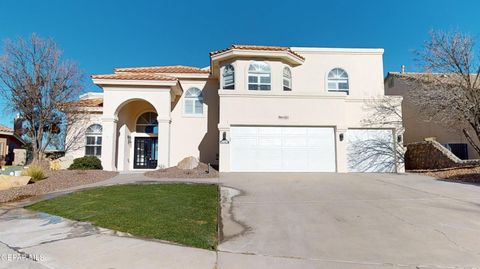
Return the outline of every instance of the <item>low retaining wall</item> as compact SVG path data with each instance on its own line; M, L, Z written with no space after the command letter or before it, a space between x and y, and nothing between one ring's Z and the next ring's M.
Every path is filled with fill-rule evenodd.
M450 151L438 142L436 141L424 141L409 144L406 146L407 150L405 154L405 164L407 170L422 170L437 169L459 167L478 165L480 164L480 159L465 160L461 160Z

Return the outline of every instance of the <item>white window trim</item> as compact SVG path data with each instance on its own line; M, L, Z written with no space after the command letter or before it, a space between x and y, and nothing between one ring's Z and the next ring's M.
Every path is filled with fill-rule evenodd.
M351 86L351 79L350 75L346 70L345 68L337 66L336 66L328 69L325 75L325 92L341 93L345 93L348 95L350 94ZM347 74L348 80L347 78L349 88L347 89L349 90L329 90L328 85L329 81L328 76L330 72L337 68L340 69L341 69Z
M87 129L94 125L98 125L102 128L102 132L96 133L98 132L87 133L89 132L85 131L85 147L84 156L94 156L98 158L99 158L102 156L103 146L102 148L103 140L102 136L103 132L103 127L101 123L91 123L87 128ZM99 155L95 154L91 155L87 154L87 147L93 147L95 148L94 150L96 153L96 148L100 146L100 153ZM94 137L94 144L88 144L88 137ZM98 144L97 145L97 141L98 137L102 138L102 143Z
M246 90L249 91L256 91L265 92L272 91L273 81L274 78L271 65L267 62L262 60L259 60L255 61L250 61L247 66L246 69ZM255 90L250 90L249 87L250 83L249 82L250 73L249 69L251 64L255 62L262 62L268 65L270 69L270 73L268 73L270 77L270 84L260 83L260 77L262 77L258 75L264 75L264 77L267 76L267 73L252 73L258 76L258 83L255 84L258 85L270 85L270 90L259 90L261 89ZM283 78L283 73L282 76Z
M182 110L182 116L186 118L201 118L205 117L206 113L206 108L204 100L203 93L202 89L200 87L192 86L191 87L190 86L182 97L183 98L182 105L183 105ZM196 99L189 97L188 99L186 96L187 91L192 88L196 88L200 90L201 92L201 96L199 99L201 100L202 104L202 112L201 114L197 113L193 113L193 114L186 113L186 101L189 100L194 100Z

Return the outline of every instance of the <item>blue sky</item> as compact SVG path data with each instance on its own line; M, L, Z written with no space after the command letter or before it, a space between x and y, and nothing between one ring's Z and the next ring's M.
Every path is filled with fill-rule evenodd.
M294 46L339 47L362 47L385 48L384 65L385 71L399 71L401 65L405 63L408 72L415 70L412 58L412 50L421 46L431 29L453 30L457 29L478 36L480 29L478 14L480 4L476 1L463 1L459 3L444 0L430 1L411 0L393 1L344 1L262 1L254 0L232 1L201 1L95 0L52 0L44 1L22 0L0 0L0 40L21 36L26 37L34 32L43 37L52 37L63 50L65 58L76 61L86 74L109 73L115 67L183 64L203 67L209 64L208 52L235 44L248 44ZM6 105L0 98L0 124L12 125L12 116L3 112ZM97 87L86 80L86 91L100 91Z

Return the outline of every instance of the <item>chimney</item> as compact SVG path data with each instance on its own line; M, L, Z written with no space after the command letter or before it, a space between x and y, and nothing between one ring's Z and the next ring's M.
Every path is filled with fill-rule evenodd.
M405 74L405 65L401 65L401 74Z

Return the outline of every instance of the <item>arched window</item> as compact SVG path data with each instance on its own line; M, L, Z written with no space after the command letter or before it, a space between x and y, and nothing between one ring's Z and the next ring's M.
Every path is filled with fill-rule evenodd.
M197 88L189 88L186 92L184 100L184 114L187 115L198 116L203 115L203 95L201 90Z
M229 64L230 65L225 66L223 70L222 76L223 84L223 89L234 89L235 83L234 78L235 80L234 68L233 66Z
M335 68L329 72L327 78L327 85L328 91L335 91L346 92L348 95L349 89L349 82L348 75L345 70L344 70L340 68Z
M158 128L157 113L151 112L146 112L141 115L137 120L136 125L136 132L140 133L157 134L158 134Z
M286 91L291 91L292 89L292 78L291 71L289 67L284 67L283 72L283 90Z
M248 69L248 90L271 90L271 68L267 63L263 62L256 61L251 63Z
M85 133L86 138L85 155L88 156L95 156L99 157L101 156L102 144L102 126L98 124L93 124L88 127Z

